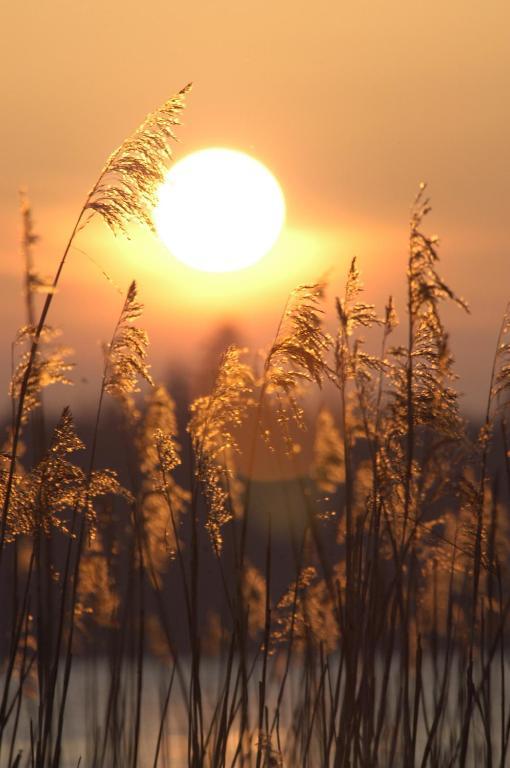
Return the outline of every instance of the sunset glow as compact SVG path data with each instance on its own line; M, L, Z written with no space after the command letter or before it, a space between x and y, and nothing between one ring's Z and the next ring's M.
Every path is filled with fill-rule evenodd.
M255 263L272 248L279 236L285 220L285 201L280 185L267 168L257 160L242 152L221 148L210 148L195 152L175 164L168 172L165 183L160 190L159 201L154 216L159 237L175 257L189 266L207 272L225 272L239 270Z
M510 768L510 315L508 224L510 2L279 2L216 0L181 3L4 1L0 18L2 88L0 228L0 768L414 768Z

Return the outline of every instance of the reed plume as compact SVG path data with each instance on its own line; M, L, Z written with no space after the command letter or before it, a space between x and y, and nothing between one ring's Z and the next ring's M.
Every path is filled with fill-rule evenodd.
M292 438L289 427L293 424L300 428L304 427L304 413L299 401L304 385L314 383L321 386L326 373L326 357L332 341L323 326L323 312L322 303L324 299L326 284L321 282L316 284L300 286L291 293L277 331L276 337L265 360L262 382L261 404L266 396L273 402L277 418L289 453L295 452L300 449ZM270 434L265 430L262 435L271 446Z
M510 403L510 365L510 303L506 309L504 314L499 336L495 358L495 365L496 367L493 384L493 395L497 402L500 413L504 415L507 408Z
M345 480L343 446L340 433L335 423L331 412L327 407L322 407L317 416L313 446L313 457L310 469L310 474L318 489L327 494L333 494Z
M9 393L15 401L20 401L22 391L24 386L23 409L21 415L21 423L26 423L31 412L41 406L41 393L47 387L54 384L72 385L72 381L66 376L74 368L74 364L65 361L73 353L70 348L59 346L52 343L60 334L59 330L46 327L40 332L37 351L32 359L31 348L34 342L36 330L33 326L23 326L18 332L15 343L17 347L28 347L21 355L11 379ZM25 376L31 359L29 377Z
M438 252L438 237L426 235L422 230L422 223L431 210L429 201L425 194L426 185L422 185L412 211L410 230L410 248L408 282L408 312L410 335L410 346L406 349L399 347L392 349L393 357L404 362L395 375L394 402L396 424L406 433L410 411L416 426L433 425L435 430L453 438L458 436L460 426L457 395L450 383L456 378L452 368L453 360L449 346L449 339L440 316L440 304L446 300L451 301L464 310L468 310L466 302L452 291L437 272Z
M231 486L236 474L234 465L235 455L240 449L236 435L236 431L247 418L248 410L253 404L254 376L250 367L241 361L242 350L231 345L226 351L221 360L213 390L210 395L197 398L191 405L191 417L188 428L192 441L196 464L195 473L201 484L208 503L208 517L206 526L216 551L221 551L222 543L221 528L232 519L233 513L229 503Z
M175 555L179 524L190 498L190 494L176 482L173 472L181 463L181 449L177 439L177 427L174 402L163 385L153 389L147 397L145 408L137 426L136 443L142 480L140 492L144 533L151 564L157 573L164 571L170 558Z
M38 529L47 534L54 528L69 534L64 512L77 508L84 509L91 523L95 520L94 502L99 497L111 493L129 496L120 485L115 472L108 470L94 471L88 481L85 472L78 466L70 461L70 455L85 448L76 432L72 415L69 409L65 408L54 430L47 453L39 463L29 471L15 476L14 492L9 510L8 525L8 539L22 534L31 535Z
M157 201L157 191L164 180L165 174L172 157L169 141L176 140L175 127L180 125L180 117L185 105L186 97L191 88L189 84L147 116L138 129L111 154L101 172L99 178L91 192L84 209L97 213L103 218L114 233L120 232L127 234L129 222L136 221L154 230L152 213Z
M137 284L133 281L130 285L112 341L105 351L106 357L106 363L104 389L106 393L121 400L133 393L139 391L138 380L140 377L153 386L153 382L146 359L148 347L148 338L146 332L134 324L143 312L143 305L137 301Z
M110 565L110 560L101 537L98 533L95 538L84 551L81 558L75 610L78 627L82 632L86 632L87 621L103 627L113 627L120 599L113 582Z

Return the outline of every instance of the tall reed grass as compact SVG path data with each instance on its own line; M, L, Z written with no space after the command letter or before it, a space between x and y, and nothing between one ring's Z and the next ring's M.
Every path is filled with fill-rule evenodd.
M429 204L423 185L411 209L407 274L407 305L403 310L404 343L394 343L397 313L391 297L381 314L364 300L359 268L354 259L336 303L335 328L325 329L326 285L299 286L289 298L273 340L259 367L251 365L246 350L229 346L220 361L213 389L190 404L187 431L179 434L177 409L170 393L150 375L147 336L139 325L143 309L132 282L105 353L91 442L86 450L68 407L55 422L42 405L44 388L70 378L69 351L58 346L47 320L72 243L92 215L100 215L115 232L124 230L132 218L151 226L151 206L170 154L168 144L185 103L188 87L156 111L107 161L79 214L53 280L49 285L36 273L34 251L37 241L27 198L22 199L25 324L16 338L17 360L10 389L11 421L0 460L2 625L1 629L0 764L19 768L175 766L308 766L355 767L507 765L510 730L508 668L510 438L507 419L510 384L510 311L503 319L489 376L486 414L480 430L466 424L460 413L452 357L441 311L446 302L468 309L439 276L438 241L425 233ZM302 514L289 495L283 510L289 558L283 585L274 506L257 503L256 458L262 450L293 467ZM116 424L126 448L124 475L96 466L107 402L117 411ZM324 385L334 394L310 425L310 393ZM79 742L71 738L84 699L87 713ZM207 614L205 583L214 583L216 612Z

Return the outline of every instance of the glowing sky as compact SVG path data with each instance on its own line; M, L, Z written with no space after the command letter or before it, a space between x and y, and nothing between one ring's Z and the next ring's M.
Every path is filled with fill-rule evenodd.
M369 297L382 305L390 291L402 305L409 205L420 180L428 180L434 208L429 227L442 236L443 274L471 304L472 318L447 313L467 407L476 408L482 403L499 318L510 295L508 202L510 49L508 45L510 10L507 2L474 3L461 0L418 2L282 1L274 3L197 0L184 3L118 1L73 3L5 0L0 7L1 170L0 177L0 334L1 388L8 379L10 340L23 320L19 291L17 188L28 186L41 239L37 254L43 272L51 273L83 199L109 152L158 104L190 80L194 82L176 156L207 146L226 146L250 152L270 168L285 189L288 227L275 249L259 263L236 275L199 276L174 260L159 242L137 231L130 242L114 240L99 221L82 234L69 263L51 321L64 326L66 343L74 347L81 364L74 378L91 378L100 365L100 340L109 337L121 298L89 256L123 289L136 277L147 308L145 324L153 341L152 358L157 373L200 349L217 322L236 322L256 345L267 344L288 290L301 281L315 279L331 268L332 293L339 289L351 255L358 255ZM76 396L88 397L85 383Z

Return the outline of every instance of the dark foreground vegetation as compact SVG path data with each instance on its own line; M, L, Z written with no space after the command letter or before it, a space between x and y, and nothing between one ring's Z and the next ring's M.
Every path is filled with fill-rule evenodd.
M352 261L331 330L323 327L325 285L300 286L290 297L267 353L254 363L245 350L229 346L220 360L212 392L191 402L186 425L180 432L171 392L152 381L135 283L131 284L104 356L104 374L87 449L67 408L56 421L42 409L42 392L48 385L65 382L71 368L51 326L50 310L72 242L91 216L99 215L117 232L134 219L150 225L150 208L170 154L168 144L184 104L187 88L156 112L110 157L83 206L51 286L39 279L33 264L34 237L29 206L23 201L26 326L19 331L10 397L12 417L0 459L0 566L1 612L0 765L19 768L175 766L310 766L355 767L507 765L510 730L508 632L510 602L509 443L506 408L510 382L510 314L503 318L488 383L486 419L476 434L460 417L448 337L440 316L444 301L467 307L439 277L437 242L424 233L429 205L422 187L411 212L407 274L407 303L399 323L391 298L381 314L363 299L358 266ZM293 477L275 495L254 478L257 457L265 451ZM103 469L102 439L114 426L124 451ZM306 406L322 386L329 390L330 408Z

